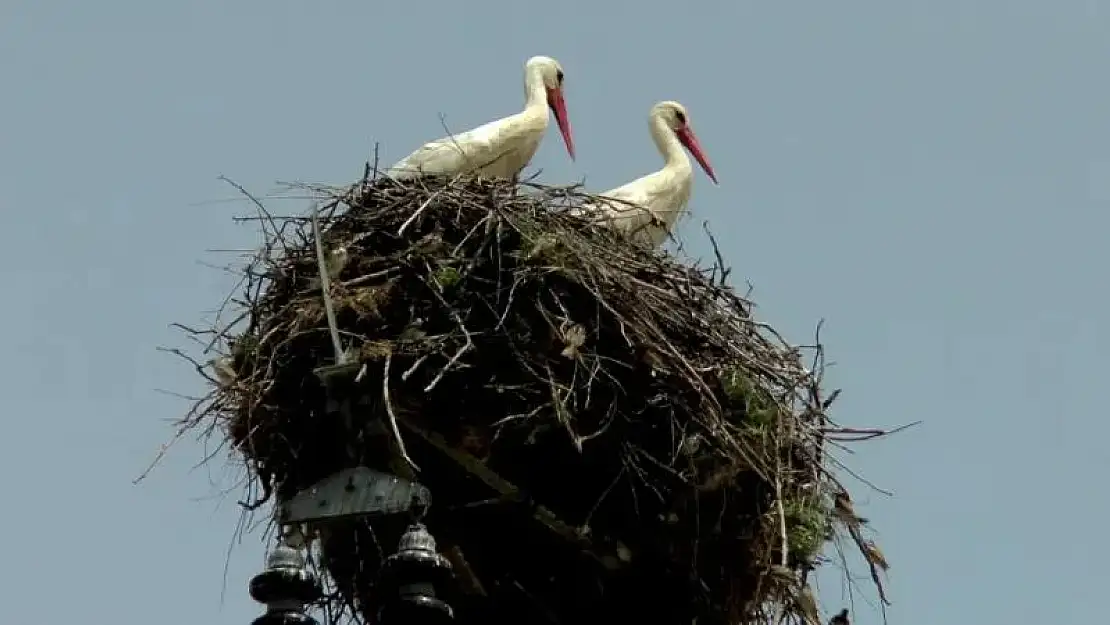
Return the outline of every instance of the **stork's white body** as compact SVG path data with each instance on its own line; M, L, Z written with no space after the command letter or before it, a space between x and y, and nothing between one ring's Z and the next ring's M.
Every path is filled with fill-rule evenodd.
M692 191L692 166L679 145L680 161L670 162L660 170L601 194L604 199L596 206L592 206L610 227L617 229L636 242L653 248L661 245L667 238L675 225L685 213ZM604 201L611 198L618 201Z
M491 178L512 178L528 164L536 152L548 125L548 110L542 99L540 105L514 115L490 122L466 132L429 142L391 167L386 174L397 179L413 178L422 175L451 175L468 174Z
M452 135L427 143L392 166L386 173L397 180L427 175L470 175L491 178L510 179L516 176L533 158L547 129L549 121L549 106L554 106L548 97L559 97L558 107L562 107L561 90L553 95L551 86L545 84L544 72L557 72L561 81L562 73L555 61L546 57L534 57L525 65L525 81L526 103L522 112L490 122L468 131ZM573 148L569 141L569 127L563 131L573 158ZM556 115L560 115L560 108L556 108Z
M665 161L662 169L600 194L601 200L583 207L578 214L594 218L624 233L635 242L655 248L662 244L685 212L692 193L693 172L691 162L676 131L673 127L675 111L681 111L681 125L689 134L688 138L701 161L700 149L685 123L685 112L678 103L664 102L654 106L649 117L649 127L652 139ZM703 166L712 178L712 172L706 162Z

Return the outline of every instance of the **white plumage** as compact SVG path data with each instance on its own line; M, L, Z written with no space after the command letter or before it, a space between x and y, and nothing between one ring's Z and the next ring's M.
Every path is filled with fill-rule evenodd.
M232 358L225 356L221 356L208 361L215 374L216 379L221 385L226 387L234 384L237 379L237 374L232 364Z
M594 218L625 233L635 241L654 247L661 245L684 212L692 191L692 167L683 147L690 151L713 182L717 183L715 175L690 125L685 107L676 101L663 101L653 106L649 115L649 127L652 138L665 161L664 168L601 194L604 198L599 202L582 207L577 214Z
M426 144L392 166L386 173L396 179L414 178L422 175L453 175L465 174L493 178L512 179L528 164L536 152L548 126L548 109L553 110L570 157L574 159L574 147L563 95L563 71L559 63L550 57L535 56L525 63L525 84L526 104L523 111L505 118L493 121L468 131L439 139Z

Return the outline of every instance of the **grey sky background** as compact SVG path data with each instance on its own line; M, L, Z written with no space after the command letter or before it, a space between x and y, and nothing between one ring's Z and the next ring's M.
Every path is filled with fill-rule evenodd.
M131 486L186 405L153 389L200 391L195 373L154 346L185 344L167 323L199 321L225 294L231 279L198 263L230 261L205 249L254 245L257 233L230 221L245 205L207 202L234 196L216 177L222 173L263 194L278 180L349 183L377 140L387 164L442 133L438 114L456 131L520 110L524 59L549 54L563 62L580 160L570 163L553 128L534 162L551 182L584 178L589 188L604 190L660 166L646 129L647 110L658 99L682 100L723 184L715 189L700 172L683 234L694 253L708 253L699 222L708 218L740 280L751 280L762 317L803 342L823 317L834 385L846 388L834 415L853 426L889 426L924 419L925 425L891 440L857 446L848 465L897 496L888 499L853 483L861 513L871 518L892 566L890 618L895 624L1070 625L1104 620L1108 464L1105 385L1110 301L1105 281L1110 180L1110 3L1097 1L943 0L897 2L643 2L473 0L466 2L0 1L0 262L6 287L0 314L3 433L0 437L0 474L5 475L0 533L10 538L0 579L6 622L48 625L86 621L246 624L260 612L246 595L247 581L263 564L258 534L232 545L238 517L234 477L221 462L193 470L205 450L187 440L145 484ZM831 571L822 577L822 602L831 611L848 601ZM855 602L857 624L881 623L867 590Z

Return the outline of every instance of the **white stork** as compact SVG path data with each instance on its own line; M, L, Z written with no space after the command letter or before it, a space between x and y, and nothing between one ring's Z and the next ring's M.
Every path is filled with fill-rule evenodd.
M535 154L548 125L548 107L553 111L571 159L575 156L572 136L563 94L564 71L556 59L544 56L534 56L525 63L525 86L526 104L522 112L487 123L471 130L427 143L391 167L386 173L395 179L413 178L421 175L449 175L468 174L491 178L512 179L526 166Z
M683 105L675 101L662 101L653 106L649 115L649 127L652 138L665 161L664 168L601 194L604 201L584 206L578 213L592 216L626 234L636 241L654 247L661 245L684 212L692 191L692 166L683 148L688 149L712 181L717 185L717 179L690 125L687 111ZM606 202L607 197L618 201Z

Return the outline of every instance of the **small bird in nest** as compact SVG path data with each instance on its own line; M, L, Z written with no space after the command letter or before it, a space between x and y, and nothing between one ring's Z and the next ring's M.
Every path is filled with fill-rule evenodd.
M330 281L338 280L341 273L346 267L350 260L350 255L345 247L340 246L329 251L326 255L326 270ZM308 288L317 289L321 287L322 281L318 275L309 279Z
M339 275L346 267L350 260L350 255L345 247L337 247L329 252L327 259L327 270L331 279L338 279Z
M868 561L884 571L889 571L889 565L885 558L885 557L878 547L873 541L868 540L863 543L864 554Z
M234 384L237 378L237 374L232 365L232 360L225 356L221 356L210 361L210 365L217 379L222 386L230 386Z
M834 511L837 516L850 525L866 524L868 522L866 518L859 517L855 512L851 501L846 491L838 491L834 498Z
M843 609L831 618L828 625L850 625L848 614L849 613L848 609Z
M575 359L579 354L579 348L584 345L586 338L586 329L580 324L569 321L564 321L557 330L558 334L555 340L564 345L560 355L569 359Z

